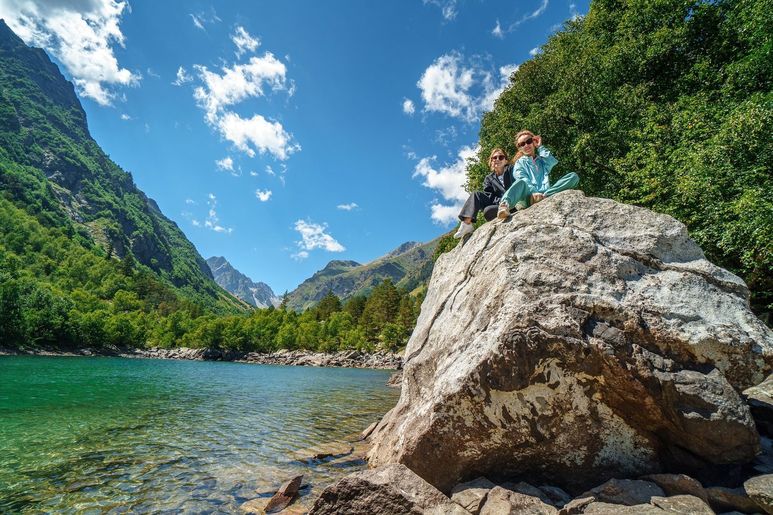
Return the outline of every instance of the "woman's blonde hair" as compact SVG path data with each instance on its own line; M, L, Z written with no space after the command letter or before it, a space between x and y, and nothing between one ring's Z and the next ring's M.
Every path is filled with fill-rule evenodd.
M533 138L535 135L531 131L527 130L522 130L515 135L514 141L516 148L516 153L513 159L514 164L518 159L526 154L519 150L518 143L519 138L524 135L528 135Z
M505 157L505 161L506 160L508 159L508 155L506 151L501 148L497 147L492 150L489 156L488 161L489 166L490 168L492 158L497 152L501 152Z

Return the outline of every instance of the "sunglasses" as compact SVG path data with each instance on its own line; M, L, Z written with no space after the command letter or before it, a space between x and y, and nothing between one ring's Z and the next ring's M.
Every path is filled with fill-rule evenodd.
M517 142L517 147L520 148L533 143L533 138L529 137L531 138L529 138L518 143Z
M494 155L496 156L492 156L491 158L492 162L494 160L505 160L506 158L506 156L502 155Z

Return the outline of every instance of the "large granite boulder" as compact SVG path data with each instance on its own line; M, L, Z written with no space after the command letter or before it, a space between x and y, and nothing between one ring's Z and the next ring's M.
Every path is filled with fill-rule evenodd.
M521 477L564 486L579 492L612 477L631 477L664 471L698 474L707 465L747 463L759 451L759 438L748 408L738 393L762 381L773 366L773 334L748 309L748 289L738 277L710 263L679 222L670 217L609 200L589 198L577 191L558 194L504 221L483 225L464 243L438 259L416 328L407 346L401 395L397 405L371 434L370 466L401 462L446 494L457 483L483 475L495 481Z

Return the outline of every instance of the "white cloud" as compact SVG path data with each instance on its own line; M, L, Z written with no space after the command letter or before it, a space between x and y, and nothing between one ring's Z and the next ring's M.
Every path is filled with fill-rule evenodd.
M187 72L183 66L179 66L176 75L176 80L171 83L176 86L180 86L193 80L193 77L189 74Z
M357 203L353 202L352 203L344 204L337 205L337 209L341 210L350 211L351 211L359 207Z
M121 120L127 121L133 119L129 115L124 113L120 115Z
M470 195L463 189L467 179L466 174L467 161L478 153L478 149L470 146L464 146L458 152L457 160L450 164L437 168L434 167L435 156L422 158L415 167L413 177L419 176L423 178L423 185L438 192L442 198L443 202L435 200L431 207L431 217L434 222L445 225L458 220L457 216L463 204Z
M499 68L499 78L498 82L491 79L486 83L486 92L484 96L481 100L481 107L483 111L490 111L494 108L494 103L504 90L509 84L511 75L519 69L519 65L506 65Z
M206 66L200 65L194 65L203 84L194 90L194 96L201 108L205 110L208 122L213 123L226 107L240 102L250 97L264 96L264 84L270 85L273 90L286 89L285 73L287 68L269 52L262 57L253 56L247 64L236 64L231 67L224 67L221 74L208 70Z
M534 57L535 56L541 53L541 49L538 47L534 47L536 48L532 48L529 52L530 56Z
M160 75L156 73L149 67L145 70L148 74L150 76L154 78L160 78Z
M194 199L187 198L185 201L186 204L189 205L197 205L196 201L192 200Z
M141 79L141 75L120 66L114 54L114 45L124 47L125 39L119 25L124 10L129 10L128 2L113 0L60 0L55 2L43 0L0 0L0 16L25 43L43 48L56 57L64 66L75 84L78 93L104 106L111 105L116 96L115 86L136 86Z
M491 110L494 101L508 84L510 73L518 68L515 64L499 68L500 76L496 81L489 67L475 58L467 60L456 51L439 57L425 71L417 84L424 102L424 111L441 113L469 122L475 122L484 111Z
M237 148L251 157L255 157L255 148L261 154L268 152L278 159L285 160L293 153L300 150L300 145L293 143L291 134L287 133L279 122L272 122L265 119L262 115L256 114L251 118L243 118L232 112L228 112L217 122L217 126L224 138L232 142Z
M217 200L215 195L209 192L208 199L209 211L203 226L216 232L230 234L232 233L233 229L225 227L219 224L219 219L216 212Z
M450 21L454 19L458 13L458 7L457 9L458 0L422 0L425 5L429 4L434 5L441 9L441 13L443 17L446 21Z
M265 202L269 200L272 195L272 191L271 190L267 190L263 191L264 190L257 189L255 193L256 193L256 197L262 202Z
M201 30L206 31L205 25L212 24L223 21L216 15L214 8L210 8L209 12L201 12L194 14L189 12L189 16L190 16L195 27Z
M224 171L234 171L233 160L230 156L228 156L220 160L214 161L218 169Z
M202 84L194 89L194 96L199 106L204 110L206 121L218 130L223 138L233 143L236 148L251 157L268 152L276 159L285 160L293 153L300 150L301 146L294 142L291 134L286 131L280 122L268 120L258 113L247 119L227 108L249 98L264 96L266 85L274 91L288 90L285 65L268 52L261 57L254 56L245 64L238 64L223 67L220 73L214 72L201 65L194 65Z
M474 69L466 68L461 65L461 55L454 53L441 56L425 70L417 85L421 91L421 96L425 103L425 111L435 111L471 121L477 118L473 99L469 92L475 81L474 76Z
M231 39L237 48L236 54L238 58L243 54L248 51L254 52L260 44L260 39L252 36L241 26L239 26L235 29L235 33L231 35Z
M492 35L497 38L502 39L504 38L504 33L499 21L497 18L496 25L492 31Z
M326 233L327 228L327 224L317 224L303 220L297 220L295 223L295 230L298 231L302 239L296 243L301 250L297 255L306 252L304 257L308 257L308 251L316 249L323 249L332 252L342 252L347 249L337 241L330 235Z
M300 251L296 253L291 255L291 257L297 261L300 261L309 257L309 253L306 251Z
M406 98L403 102L402 107L404 113L409 115L413 115L415 111L415 106L412 100Z

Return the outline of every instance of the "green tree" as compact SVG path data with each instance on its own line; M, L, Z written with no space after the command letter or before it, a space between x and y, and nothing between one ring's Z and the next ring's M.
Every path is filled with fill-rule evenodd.
M338 296L334 294L331 290L323 297L314 309L317 320L327 320L332 314L341 310L341 302Z

